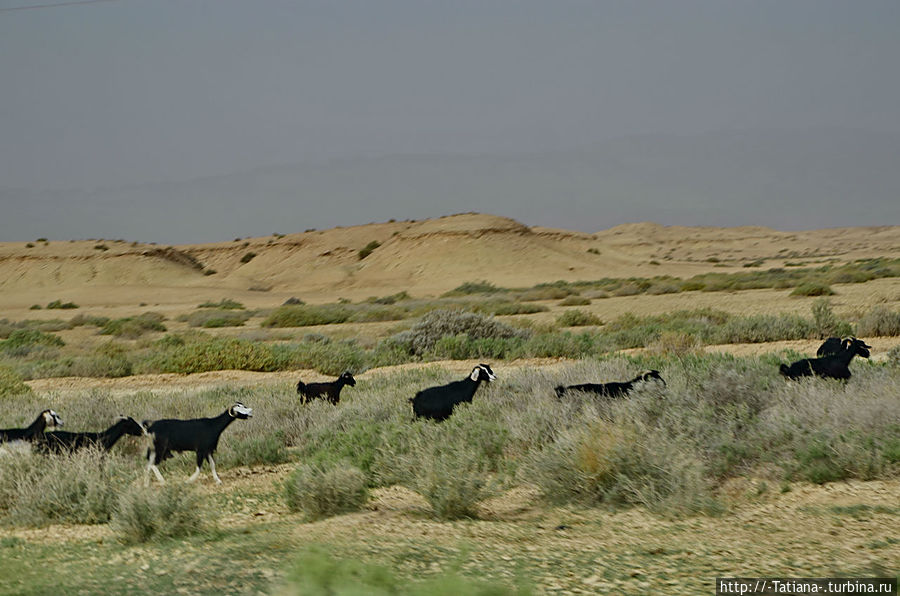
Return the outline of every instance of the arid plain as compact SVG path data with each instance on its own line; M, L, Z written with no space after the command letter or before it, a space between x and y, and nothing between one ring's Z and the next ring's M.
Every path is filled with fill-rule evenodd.
M482 283L510 302L538 307L521 314L495 313L499 322L536 333L603 333L631 317L642 320L684 312L714 312L737 318L792 316L808 318L817 301L855 328L873 312L900 312L900 277L886 272L865 281L827 283L829 295L797 295L796 284L742 289L672 289L671 285L702 275L745 276L764 271L824 270L879 260L892 267L900 256L900 226L785 232L756 227L728 228L667 227L651 223L628 224L591 234L528 226L498 215L462 214L432 220L392 222L282 234L201 245L162 246L123 239L59 240L0 243L0 318L7 322L67 320L75 316L117 319L157 312L164 328L133 337L103 334L95 324L63 326L51 332L61 339L58 360L114 345L118 359L150 348L165 337L198 332L190 317L201 305L233 300L247 315L238 325L202 327L207 336L268 344L314 341L353 343L377 354L377 344L410 329L428 308L409 308L406 316L295 326L270 325L272 313L292 297L312 306L381 304L379 296L417 304L440 303L465 283ZM777 464L758 462L714 479L715 511L674 511L634 504L551 502L522 473L479 504L471 519L436 520L427 501L406 483L376 483L362 510L312 522L284 503L283 486L306 453L298 441L287 443L285 460L247 465L231 455L219 470L225 484L216 487L204 471L198 491L218 522L209 533L130 546L120 544L110 524L6 524L0 527L0 593L49 593L60 578L75 578L72 593L92 593L112 582L112 592L305 593L284 579L296 553L315 543L336 556L388 567L402 578L430 577L450 570L464 577L529 587L539 593L682 594L710 593L715 576L897 575L900 570L898 461L889 461L876 472L820 482L771 470ZM144 409L134 417L164 414L166 398L200 403L261 395L281 408L299 379L319 381L334 378L321 366L247 370L208 370L191 374L139 370L104 376L41 375L22 365L30 397L5 402L2 427L30 419L40 403L77 422L91 419L71 410L92 402ZM552 382L612 379L578 377L587 373L632 376L636 366L673 359L676 392L687 358L725 353L764 371L766 363L814 353L821 340L815 336L719 343L664 329L651 341L580 357L519 351L490 361L501 380L527 387L532 404ZM354 371L360 386L346 389L347 407L388 382L462 378L484 356L451 358L436 352L409 362L368 360ZM883 380L896 403L883 411L896 412L900 334L864 337L873 350L858 385L835 387L815 380L801 397L813 399L819 388L832 399ZM172 483L189 474L192 464L185 455L162 469ZM123 447L133 458L135 483L143 475L137 438ZM580 303L541 292L559 281ZM791 398L775 373L765 382L779 399ZM561 317L572 310L594 319L568 328ZM230 436L245 439L258 429L255 419ZM577 282L617 279L614 290ZM56 300L78 306L68 311L45 307ZM332 416L319 403L314 416Z

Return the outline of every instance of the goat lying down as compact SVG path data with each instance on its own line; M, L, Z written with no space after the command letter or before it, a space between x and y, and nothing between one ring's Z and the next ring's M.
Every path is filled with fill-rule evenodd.
M147 452L148 464L144 483L149 485L149 477L151 470L161 484L165 482L157 466L172 456L173 452L192 451L196 453L196 469L187 481L192 482L198 477L204 461L208 461L212 476L217 484L221 484L221 480L216 472L215 465L212 455L216 449L221 434L235 419L247 419L252 417L252 409L238 402L227 409L217 417L192 419L164 419L151 422L145 421L143 425L151 439L152 443Z
M634 388L637 383L648 381L652 379L661 382L665 387L665 382L658 370L651 370L642 373L629 381L621 382L597 383L588 383L566 386L560 385L555 388L555 392L558 398L564 397L567 393L579 391L586 393L591 393L601 397L614 398L623 397L629 394Z
M780 374L792 380L796 380L806 376L814 376L844 380L848 379L852 376L848 366L855 355L869 359L871 346L867 345L864 341L856 338L847 338L841 341L841 347L839 351L817 358L802 359L789 365L781 364L779 370ZM820 348L821 352L831 340L837 338L831 338Z

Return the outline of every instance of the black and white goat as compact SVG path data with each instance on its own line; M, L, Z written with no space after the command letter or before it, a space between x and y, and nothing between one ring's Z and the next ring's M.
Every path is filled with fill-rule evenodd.
M146 434L144 427L131 417L119 417L117 422L102 432L87 432L47 431L37 439L37 446L41 451L59 453L94 446L99 447L106 451L110 450L123 435L140 436Z
M869 359L871 346L856 338L846 338L841 343L841 348L838 352L818 358L803 359L788 365L780 364L780 374L790 379L795 380L805 376L816 376L835 379L846 380L852 376L848 366L855 355Z
M297 386L297 393L301 395L301 403L309 403L312 399L321 398L336 406L340 399L340 393L344 385L355 386L356 382L350 371L344 373L333 382L325 382L305 384L300 380Z
M428 418L439 422L447 419L452 413L455 404L471 402L479 385L483 381L491 382L497 378L488 364L478 364L467 378L444 385L420 390L410 401L412 405L416 418Z
M149 485L149 476L152 469L160 483L165 482L157 466L172 456L173 452L191 451L196 453L196 469L187 481L193 482L199 475L203 462L208 461L215 482L221 485L221 480L216 472L215 465L212 455L216 449L221 434L235 419L246 419L252 417L252 409L238 402L216 417L183 420L177 419L164 419L143 423L152 442L147 451L148 464L144 483Z
M601 397L614 398L623 397L629 394L638 382L644 382L654 379L661 382L665 387L666 383L657 370L650 370L639 375L630 381L622 382L596 383L589 383L566 386L559 385L555 388L555 392L558 398L563 398L568 392L578 392L591 393Z
M46 409L40 413L33 423L26 428L22 429L17 428L5 429L0 429L0 443L18 441L33 441L48 428L52 428L62 426L63 422L56 412L50 409Z

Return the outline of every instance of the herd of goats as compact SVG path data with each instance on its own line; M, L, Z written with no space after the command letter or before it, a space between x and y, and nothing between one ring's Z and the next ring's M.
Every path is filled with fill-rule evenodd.
M44 410L29 427L22 429L0 429L0 444L19 441L32 443L36 450L45 453L65 453L92 445L108 451L124 434L149 437L151 443L146 452L147 464L145 481L148 485L151 470L161 484L165 482L157 466L177 452L195 452L197 468L188 480L193 482L199 475L204 461L208 461L213 479L221 485L213 458L221 433L236 419L246 419L252 417L252 408L236 403L214 418L180 419L164 419L139 423L130 417L123 417L103 432L70 432L52 429L62 425L62 421L54 410ZM869 358L871 347L858 338L827 338L817 352L817 357L804 359L780 367L780 374L794 381L808 375L847 381L851 376L849 365L854 356ZM410 400L415 417L439 422L448 419L457 404L471 402L480 383L494 381L496 377L488 364L478 364L465 379L421 390ZM652 370L625 382L591 383L555 387L555 393L560 400L570 393L581 393L607 398L618 398L629 394L636 384L651 381L666 384L658 371ZM303 404L315 399L322 399L336 405L339 401L342 388L346 385L355 386L355 379L348 371L332 382L304 384L301 380L296 388Z

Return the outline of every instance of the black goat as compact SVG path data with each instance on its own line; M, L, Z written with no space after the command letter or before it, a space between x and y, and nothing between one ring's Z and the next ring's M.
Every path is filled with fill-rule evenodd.
M829 355L836 354L840 352L842 348L842 339L837 337L828 337L825 341L818 349L816 353L817 357L823 357Z
M496 377L488 364L478 364L467 378L444 385L420 390L410 401L412 405L416 418L428 418L439 422L447 419L452 413L453 409L456 404L472 401L475 392L482 381L492 382Z
M849 364L853 357L857 355L868 359L870 355L870 347L864 341L854 338L846 338L841 343L841 351L818 358L803 359L793 363L789 366L784 364L780 365L780 374L793 380L806 376L815 376L845 380L849 379L851 375Z
M569 392L576 391L595 394L602 397L615 398L622 397L630 393L633 389L635 384L640 381L647 381L651 379L655 379L661 382L665 386L666 383L657 370L650 370L639 375L630 381L624 382L614 382L597 384L595 383L589 383L566 386L556 386L555 391L558 398L561 398Z
M189 482L196 480L204 460L208 461L215 482L221 485L221 480L217 475L212 455L215 451L221 434L227 426L236 419L246 419L252 417L252 409L237 402L217 417L182 420L178 419L165 419L144 423L147 433L152 438L152 443L147 452L148 465L144 483L149 485L149 476L151 469L161 483L165 482L156 466L172 456L173 452L192 451L196 453L197 470L189 477Z
M108 452L124 434L139 436L146 434L144 427L130 417L120 417L117 422L102 432L83 432L49 431L44 433L37 441L37 446L41 451L58 453L75 450L91 446L97 446Z
M41 412L31 425L23 429L16 428L8 429L0 429L0 443L16 441L32 441L48 427L53 428L53 427L62 426L63 422L56 412L50 409Z
M356 382L354 378L350 372L344 372L340 377L331 382L326 382L305 384L300 380L297 386L297 393L301 395L301 403L309 403L312 399L319 398L323 399L335 405L340 401L340 393L344 385L355 386Z

